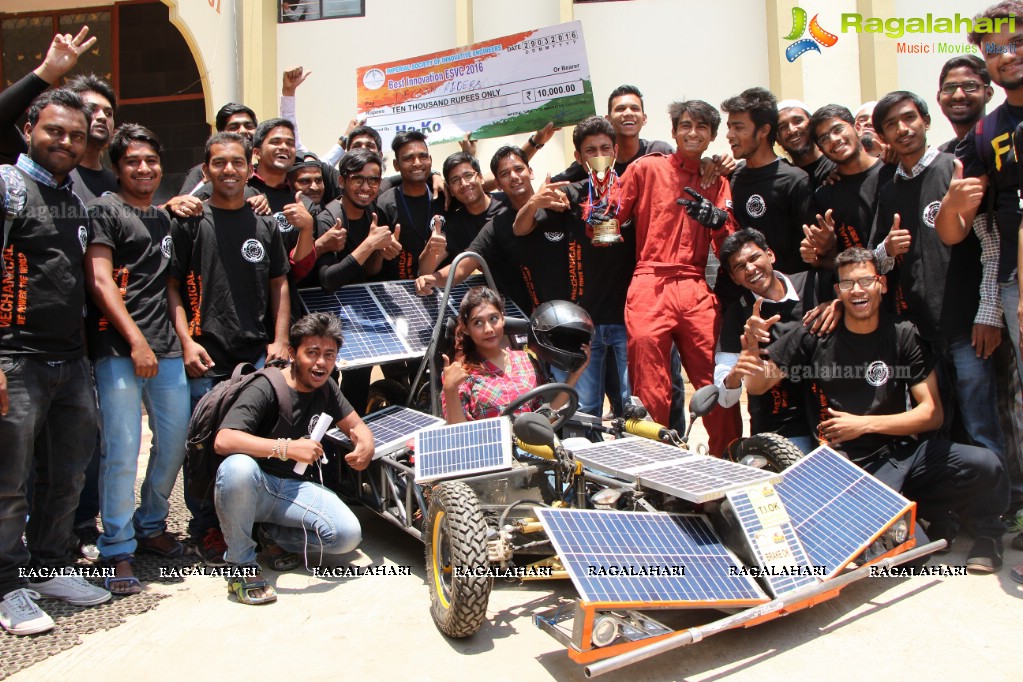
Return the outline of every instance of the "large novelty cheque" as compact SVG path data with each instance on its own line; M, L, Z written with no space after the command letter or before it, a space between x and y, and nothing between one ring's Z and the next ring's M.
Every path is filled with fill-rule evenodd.
M551 120L558 126L572 125L595 113L581 22L575 21L405 60L364 67L357 70L359 111L382 136L386 149L397 132L414 128L427 134L431 143L459 140L469 130L475 138L488 138L535 131Z

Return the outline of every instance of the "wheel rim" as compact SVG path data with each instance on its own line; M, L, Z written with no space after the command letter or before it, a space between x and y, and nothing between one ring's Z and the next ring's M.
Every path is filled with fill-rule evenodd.
M451 587L446 578L450 578L453 574L450 557L450 549L445 522L446 516L443 511L437 510L432 531L432 559L435 588L442 607L449 610L451 603Z

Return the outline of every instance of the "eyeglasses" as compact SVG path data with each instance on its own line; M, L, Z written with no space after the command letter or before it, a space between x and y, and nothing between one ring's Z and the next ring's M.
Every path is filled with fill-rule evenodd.
M448 178L448 183L453 186L457 186L463 184L468 184L474 180L477 175L475 171L471 171L462 174L453 176Z
M382 177L376 176L350 175L346 179L355 187L361 187L365 185L372 187L379 187L382 181Z
M838 282L838 288L843 291L851 291L856 283L863 289L866 289L881 279L879 275L874 275L872 276L866 276L851 280L842 280Z
M955 82L949 82L942 85L939 91L943 94L951 95L955 93L957 89L962 89L964 93L972 93L977 91L983 87L982 83L975 81L966 81L961 83Z

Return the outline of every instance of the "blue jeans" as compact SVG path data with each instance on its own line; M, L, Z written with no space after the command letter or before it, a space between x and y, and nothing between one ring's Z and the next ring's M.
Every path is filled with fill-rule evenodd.
M997 403L996 379L993 359L978 358L969 333L954 338L935 340L931 345L935 356L939 391L945 411L945 420L942 436L947 438L953 414L958 410L968 436L976 444L991 450L1004 460L1004 440L996 409L992 409Z
M1000 284L1000 292L1006 328L1012 343L1012 355L1015 360L1018 378L1023 383L1023 353L1020 346L1020 320L1018 314L1018 308L1020 297L1018 281L1014 280L1010 282ZM1013 493L1012 497L1019 498L1023 497L1023 466L1023 452L1017 448L1005 451L1007 461L1007 469L1014 477L1011 482ZM1017 415L1023 408L1023 396L1017 391L1014 397L1015 404L1010 407Z
M1012 342L1019 376L1023 381L1023 357L1021 357L1020 338L1020 322L1018 314L1018 309L1020 298L1018 281L1014 281L1000 284L1000 292L1006 326Z
M158 373L154 378L144 379L136 377L132 358L108 356L96 361L95 373L102 422L101 435L103 446L100 470L100 494L103 532L96 545L104 559L132 553L136 550L136 533L143 537L153 537L165 531L171 492L185 456L185 443L190 415L189 393L182 357L158 359ZM135 512L134 488L141 442L142 403L145 403L150 428L154 436L138 508Z
M318 483L276 477L263 471L253 457L237 453L227 458L218 469L215 487L215 505L227 546L226 559L230 564L249 565L256 563L256 544L252 536L254 522L266 523L271 536L278 545L289 552L303 553L310 548L322 554L338 555L353 551L361 541L361 526L351 510L331 491Z
M896 447L895 451L866 464L864 469L892 488L918 504L918 517L934 522L946 517L950 513L964 513L976 520L974 536L995 539L1000 545L1004 527L999 516L1004 508L991 492L1006 477L1001 461L994 453L985 448L953 443L943 438L932 438L921 442L908 441Z
M191 538L197 543L201 542L208 529L217 527L216 513L212 507L211 501L197 498L191 493L189 482L188 466L184 466L183 495L186 507L190 513L190 519L188 523L188 531ZM196 378L187 378L190 396L190 414L195 408L201 398L213 388L215 384L228 377L216 378L204 376ZM257 370L264 367L266 356L265 353L253 364Z
M29 356L3 355L0 359L0 369L6 376L10 406L8 414L0 418L0 567L0 595L22 586L26 580L18 575L18 568L37 567L56 568L68 565L67 542L72 530L73 516L85 478L85 470L94 449L97 425L95 394L89 362L85 357L53 364ZM35 476L31 510L26 495L29 472L34 467ZM22 539L23 532L27 540L27 548Z
M595 325L591 348L591 352L589 364L578 380L576 387L579 394L581 411L598 417L603 414L605 359L610 352L614 354L619 380L619 389L623 404L628 401L630 394L628 377L627 336L624 324Z

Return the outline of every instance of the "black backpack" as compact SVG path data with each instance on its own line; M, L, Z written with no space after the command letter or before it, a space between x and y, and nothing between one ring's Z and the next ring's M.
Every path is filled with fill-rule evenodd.
M275 367L268 367L258 370L250 363L239 363L229 378L217 384L199 400L190 418L186 446L186 464L189 477L189 492L198 499L211 499L218 466L226 458L215 453L214 444L217 433L224 418L242 392L261 377L266 377L273 387L281 411L270 438L287 437L293 427L290 389L281 370Z

